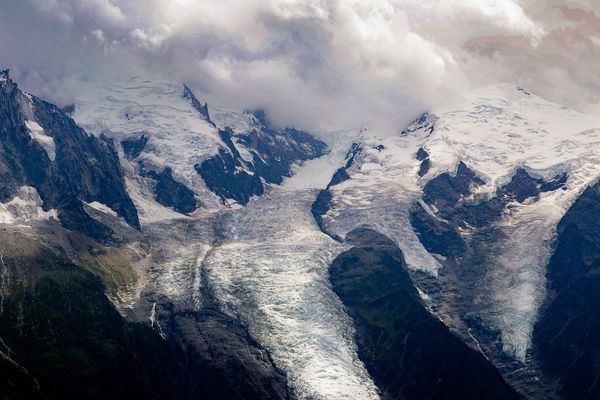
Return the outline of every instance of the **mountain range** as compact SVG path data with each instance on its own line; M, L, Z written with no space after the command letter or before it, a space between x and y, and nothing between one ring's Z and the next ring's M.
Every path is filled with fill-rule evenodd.
M453 108L428 110L395 132L360 129L316 134L274 124L264 110L236 110L204 103L184 84L133 78L125 82L82 81L83 88L73 104L61 108L21 90L5 70L0 73L0 394L7 399L198 399L600 399L600 172L600 118L566 109L515 86L505 84L474 90Z

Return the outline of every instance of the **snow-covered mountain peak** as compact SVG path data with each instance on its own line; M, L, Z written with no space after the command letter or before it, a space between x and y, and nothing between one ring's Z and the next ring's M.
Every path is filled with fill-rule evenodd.
M217 130L207 117L194 107L194 100L199 103L193 95L184 96L186 89L183 85L165 81L151 81L138 78L133 78L123 82L107 84L90 81L81 82L86 90L80 90L75 102L75 111L72 116L78 124L93 134L105 133L119 142L126 140L135 140L143 136L144 144L136 158L145 168L159 173L169 168L174 179L191 189L207 208L218 208L218 200L208 189L193 167L217 153L225 145L221 140ZM151 195L143 194L142 181L137 184L129 179L129 190L138 194L132 194L143 217L150 220L163 216L170 217L178 215L161 209L158 204L151 205Z
M425 112L417 118L406 128L401 132L401 136L414 135L424 134L427 135L432 133L435 128L436 123L439 118L436 115Z
M600 118L575 112L541 98L512 85L503 84L473 91L461 106L454 110L438 113L439 117L434 131L424 147L430 155L431 165L428 177L433 177L445 171L454 171L459 161L463 161L479 174L488 184L487 188L491 191L508 180L517 168L526 167L533 173L550 179L559 172L573 172L579 166L589 163L598 165L599 156L596 150L600 144Z
M281 184L283 178L292 175L292 165L323 155L327 145L305 132L292 128L275 128L267 125L265 117L246 112L211 106L210 111L206 102L202 103L187 86L170 82L150 81L134 78L125 82L106 84L89 81L82 81L85 90L80 88L72 116L79 124L93 134L105 134L112 138L123 148L122 163L127 173L128 189L135 201L143 221L147 222L189 215L198 215L249 202L251 197L263 195L270 184Z
M519 360L525 360L538 310L545 295L545 271L557 222L582 192L600 177L600 118L575 112L541 98L515 86L503 84L472 91L458 106L450 110L436 109L422 115L396 137L363 132L362 147L328 188L330 195L321 223L328 232L342 238L354 228L366 225L388 236L402 249L410 269L425 271L434 276L445 275L446 258L430 248L425 249L412 226L415 217L412 213L419 204L427 218L431 218L444 229L454 229L460 240L471 241L484 229L492 228L501 234L488 245L494 250L485 255L484 266L477 264L477 268L485 268L485 280L493 283L491 289L477 294L480 304L479 314L485 323L501 333L504 352ZM458 226L447 218L462 207L470 222ZM509 190L524 190L523 198L505 200ZM488 210L476 217L469 213L470 206ZM455 198L447 195L458 187L461 192ZM442 199L439 203L424 194Z

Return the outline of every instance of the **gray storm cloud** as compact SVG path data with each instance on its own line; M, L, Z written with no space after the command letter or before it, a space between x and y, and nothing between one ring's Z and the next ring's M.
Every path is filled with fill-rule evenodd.
M213 102L241 108L265 108L274 120L316 130L353 128L364 124L394 133L421 111L435 105L452 101L470 87L505 82L520 84L541 95L572 107L589 111L600 110L600 77L593 68L600 60L600 11L596 1L519 0L246 0L242 1L152 0L5 0L0 12L0 63L10 68L27 89L59 103L66 103L77 91L76 79L83 75L98 79L122 79L136 75L186 82Z

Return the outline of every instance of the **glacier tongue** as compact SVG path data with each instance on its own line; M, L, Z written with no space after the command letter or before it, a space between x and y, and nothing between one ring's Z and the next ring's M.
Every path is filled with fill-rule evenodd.
M326 168L332 173L335 164L325 158L306 162L294 177L287 179L281 187L274 187L269 194L252 200L246 207L220 216L219 229L225 236L221 243L213 247L204 258L203 266L206 270L208 283L226 310L246 323L254 337L270 351L276 364L286 371L291 386L298 398L331 399L378 399L377 390L357 354L352 323L339 300L332 290L328 278L328 268L331 260L345 248L318 230L309 208L318 190L308 187L304 171Z
M294 176L285 179L282 185L272 186L266 194L252 199L246 206L226 209L198 218L159 220L143 227L155 244L151 255L140 262L156 267L140 266L145 272L148 290L173 302L176 308L192 312L203 309L203 292L211 292L210 301L216 301L220 310L246 325L252 337L268 350L275 364L285 372L291 389L298 399L379 399L378 391L358 356L352 322L329 283L328 270L331 261L347 247L335 241L320 231L309 211L319 189L325 185L344 156L352 133L334 145L328 155L296 166ZM152 306L144 310L145 322L150 318L160 321L159 306L152 314Z
M477 191L490 197L494 195L496 189L508 183L518 167L525 167L531 176L549 179L566 172L569 178L562 189L541 194L538 201L509 204L507 211L497 225L502 237L490 246L481 267L485 271L484 284L476 289L476 297L484 309L478 312L489 326L500 331L504 352L525 363L533 328L540 307L546 296L546 267L551 254L556 225L569 207L585 189L600 176L600 119L571 111L507 84L476 90L461 109L442 114L437 122L435 131L424 147L429 153L433 165L427 179L445 171L453 170L458 161L463 161L475 172L486 179L486 184Z

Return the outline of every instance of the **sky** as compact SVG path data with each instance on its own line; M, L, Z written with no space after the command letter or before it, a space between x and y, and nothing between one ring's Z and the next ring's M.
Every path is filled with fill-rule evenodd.
M421 112L458 101L463 93L477 87L506 82L519 85L536 94L579 111L600 114L600 0L178 0L3 0L0 6L0 68L10 68L12 77L27 91L64 106L77 97L77 81L82 77L108 82L138 76L147 79L162 79L189 84L204 101L240 109L264 108L275 123L322 131L369 126L394 134Z

